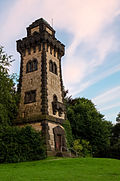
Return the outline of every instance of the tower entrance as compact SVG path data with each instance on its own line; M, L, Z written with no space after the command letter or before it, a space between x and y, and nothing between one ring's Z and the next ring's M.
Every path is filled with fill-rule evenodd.
M61 140L62 136L58 134L56 140L57 140L56 143L56 148L55 146L56 150L61 151L62 149L62 138Z
M63 129L61 128L63 127L58 126L53 129L54 134L55 146L55 150L58 151L65 151L66 150L66 146L65 133Z

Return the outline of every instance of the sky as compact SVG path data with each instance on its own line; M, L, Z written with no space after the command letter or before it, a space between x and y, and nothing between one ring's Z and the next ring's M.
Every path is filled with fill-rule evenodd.
M120 0L99 0L101 1L93 0L0 0L0 45L4 46L4 50L10 55L12 55L15 60L10 68L10 72L19 74L20 68L20 56L16 49L16 40L20 39L26 36L26 27L36 20L42 17L52 26L52 18L53 20L53 27L56 31L56 36L65 46L65 55L62 59L62 68L63 80L65 88L69 90L69 94L74 98L79 97L84 97L91 100L95 105L98 111L104 115L106 120L111 121L115 124L116 117L120 110Z

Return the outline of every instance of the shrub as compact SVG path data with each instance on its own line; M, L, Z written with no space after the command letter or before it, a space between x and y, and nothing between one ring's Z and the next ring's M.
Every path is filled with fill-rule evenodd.
M1 163L6 162L12 163L13 162L27 161L43 159L46 157L46 150L44 145L44 141L42 137L40 132L36 132L34 129L29 126L23 127L25 128L12 127L8 126L10 127L1 127L0 130L0 161Z
M76 140L75 140L73 144L73 148L76 152L79 157L85 157L92 156L91 146L90 146L88 141L81 139L83 140L78 139Z

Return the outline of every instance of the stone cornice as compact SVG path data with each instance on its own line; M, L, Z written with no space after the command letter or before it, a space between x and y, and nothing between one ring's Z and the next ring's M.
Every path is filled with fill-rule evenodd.
M48 44L58 51L62 57L64 55L65 47L60 41L55 38L54 38L47 32L45 31L41 33L35 32L34 33L34 34L17 41L17 51L21 53L22 54L24 53L26 49L35 48L35 47L40 45L42 43L46 43Z
M35 116L35 117L31 119L32 118L23 118L17 119L14 121L14 125L26 124L38 122L42 122L44 120L48 120L50 122L54 123L58 123L62 125L63 124L65 120L63 119L62 119L48 115L41 115L39 116Z

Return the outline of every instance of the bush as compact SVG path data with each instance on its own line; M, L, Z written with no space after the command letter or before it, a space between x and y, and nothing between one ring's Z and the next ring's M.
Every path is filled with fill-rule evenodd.
M8 126L10 127L1 127L0 130L0 161L1 163L6 162L13 163L11 162L29 161L43 159L46 157L46 150L44 145L44 141L42 137L40 132L36 132L34 129L29 126L23 127L25 128L12 127Z
M92 151L91 147L92 146L90 146L88 141L81 139L83 140L78 139L76 140L75 140L73 144L73 148L76 152L79 157L85 157L92 156L92 154L90 153L92 153L91 149Z

